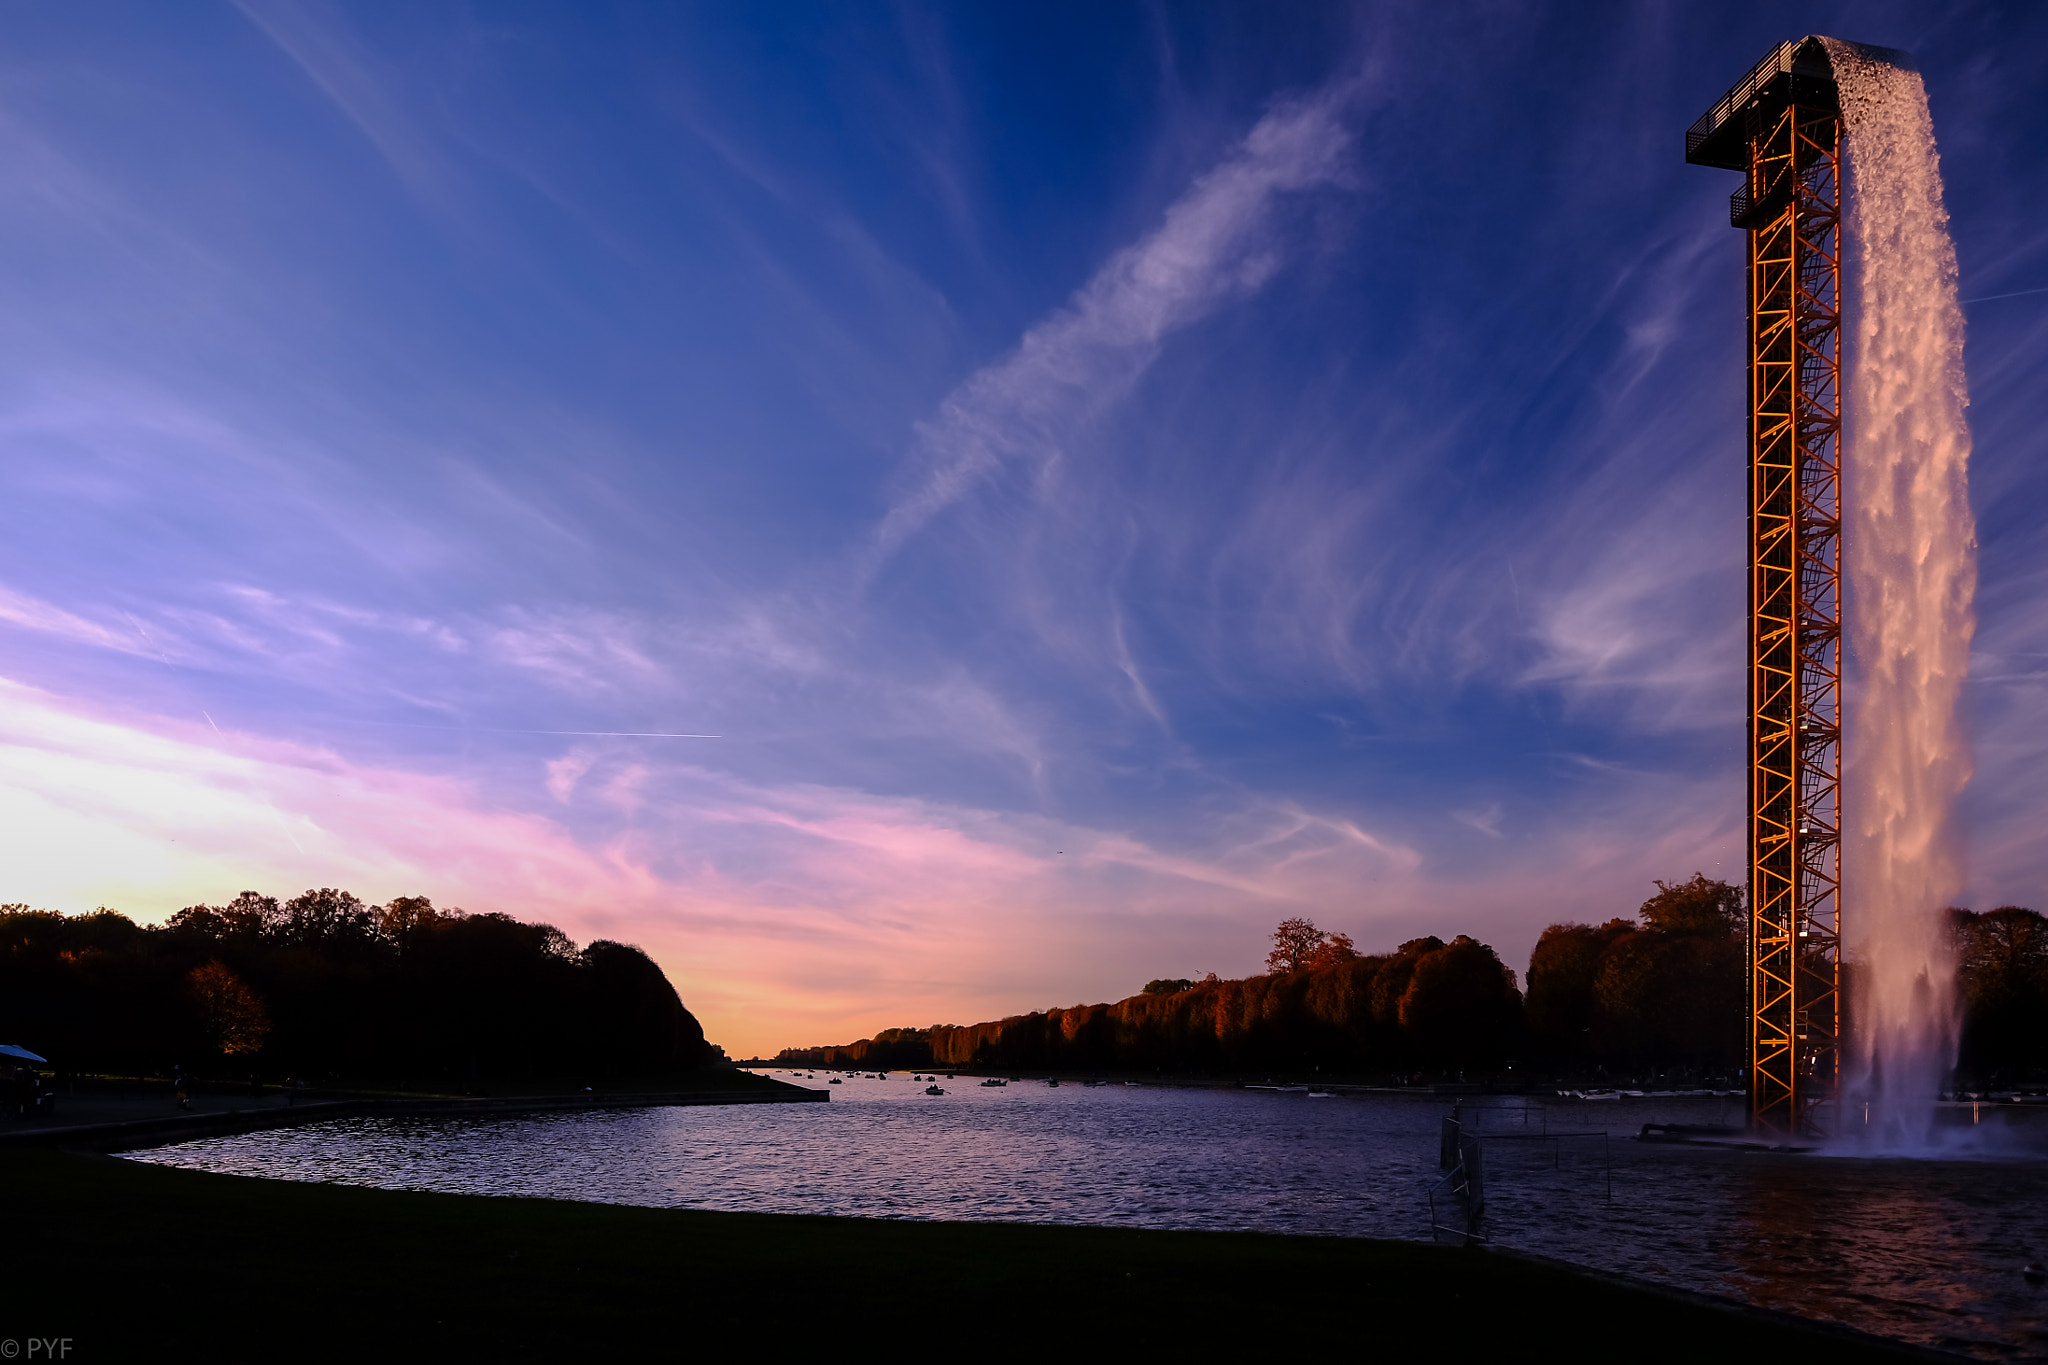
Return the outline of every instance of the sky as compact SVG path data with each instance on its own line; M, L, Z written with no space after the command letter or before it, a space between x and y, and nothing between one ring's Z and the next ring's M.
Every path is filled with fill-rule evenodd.
M11 5L0 18L0 691L0 900L156 921L184 905L322 886L511 914L645 947L733 1056L1130 995L1152 977L1257 972L1274 923L1301 914L1379 951L1421 934L1474 934L1519 970L1546 923L1630 914L1660 879L1742 875L1742 241L1725 216L1736 176L1683 163L1682 131L1776 41L1818 32L1914 51L1930 91L1966 305L1981 579L1973 672L1968 904L2048 903L2048 8L2022 4L690 5L245 3Z

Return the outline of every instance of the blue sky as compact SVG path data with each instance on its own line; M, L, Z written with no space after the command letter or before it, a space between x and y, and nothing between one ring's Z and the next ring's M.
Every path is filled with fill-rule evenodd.
M1544 923L1630 912L1658 877L1740 873L1742 242L1724 216L1734 177L1682 163L1683 128L1775 41L1817 31L1914 50L1930 88L1966 298L1983 590L1973 674L1972 904L2048 903L2047 430L2048 207L2048 12L2026 5L677 6L248 4L11 6L0 19L0 677L0 898L156 918L190 902L322 884L510 912L648 946L717 1039L739 1053L1127 994L1152 976L1256 970L1272 923L1304 912L1376 949L1425 932L1484 936L1518 969Z

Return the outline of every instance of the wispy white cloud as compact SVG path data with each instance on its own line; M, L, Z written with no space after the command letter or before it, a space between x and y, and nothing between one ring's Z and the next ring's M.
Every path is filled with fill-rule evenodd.
M346 15L316 0L234 0L235 6L301 70L309 80L378 152L398 179L426 207L446 214L456 203L451 193L457 180L457 171L398 98L390 78L378 70L379 59L351 35Z
M876 550L884 558L931 519L1014 459L1024 461L1029 476L1043 480L1058 463L1074 430L1127 390L1165 337L1229 301L1258 291L1282 265L1283 245L1272 232L1278 207L1287 195L1349 182L1353 137L1345 121L1361 91L1355 82L1341 81L1308 98L1283 103L1266 115L1231 153L1166 210L1162 225L1142 241L1117 253L1059 312L1029 329L1013 354L969 377L919 430L920 456L907 489L893 504L876 531Z
M599 754L588 745L580 746L568 753L547 761L545 765L547 791L556 801L566 803L572 799L579 783L599 760Z
M500 788L349 761L337 753L157 718L100 717L20 684L0 683L0 844L18 897L67 909L107 904L149 917L251 886L347 885L373 898L422 893L475 909L506 907L555 920L576 937L627 936L651 947L719 1038L748 1050L919 1019L987 1017L1079 993L1112 998L1152 975L1160 952L1248 971L1271 921L1301 912L1372 942L1407 935L1452 908L1492 903L1524 868L1496 871L1455 892L1417 849L1344 816L1257 798L1206 818L1179 847L1064 820L810 784L749 782L686 762L583 743L543 765L545 780L565 802L593 782L609 833L596 838L572 821L506 808ZM1581 885L1628 884L1639 860L1587 848ZM1545 856L1573 856L1573 841L1544 841ZM1661 824L1644 841L1674 836Z
M1273 868L1305 858L1389 857L1388 848L1357 828L1289 813L1280 827L1220 858L1162 852L1132 837L1035 817L810 785L757 785L688 764L664 766L586 745L546 764L546 781L564 801L590 781L616 832L594 845L563 821L509 809L469 783L353 763L334 753L154 718L144 725L85 713L35 689L0 681L0 777L7 792L4 854L19 896L69 909L104 903L149 917L252 885L345 884L375 898L422 892L478 909L507 904L557 920L578 937L626 933L654 945L716 1032L748 1048L783 1044L809 1012L913 1006L877 988L916 979L927 1004L959 1013L1012 1007L988 995L977 974L999 959L1046 991L1067 989L1077 940L1137 907L1206 905L1209 918L1296 904ZM834 975L875 985L835 1000L806 999L797 982L829 965ZM877 1027L842 1015L834 1027Z
M159 652L153 641L131 619L126 630L101 624L29 595L0 586L0 621L21 629L57 637L71 643L157 658Z
M1497 801L1490 801L1476 807L1452 812L1452 818L1492 838L1502 838L1500 827L1505 815L1504 807Z
M1664 11L1553 47L1624 84L1532 84L1546 11L1504 12L1482 32L1419 12L1372 16L1375 72L1246 114L1268 74L1175 65L1184 19L1159 10L1158 103L1103 130L1086 195L1073 163L1000 164L974 125L994 107L941 23L903 22L913 70L791 48L760 68L687 25L635 52L551 46L501 14L483 43L468 17L251 1L253 75L187 53L221 83L179 89L152 64L83 71L111 91L149 91L166 136L103 132L122 100L43 101L19 78L0 95L0 141L19 171L0 192L0 494L11 516L0 618L28 687L0 692L0 825L17 897L154 912L255 884L424 893L646 942L727 1044L750 1048L1122 993L1153 975L1255 968L1273 919L1299 911L1381 948L1423 932L1485 934L1517 965L1549 918L1603 919L1640 901L1652 876L1732 872L1740 850L1739 269L1713 184L1679 194L1663 122L1605 118L1614 100L1655 110L1687 53ZM2040 594L2022 570L2039 560L2037 328L2011 327L1973 360L1979 404L2008 414L1979 441L2015 590L1984 612L1980 864L2000 888L2038 883ZM769 96L827 86L852 128L708 95L724 62ZM1974 258L2016 272L2039 244L2030 228ZM1295 69L1358 69L1356 54L1294 53ZM588 732L721 732L686 744ZM1148 84L1131 68L1097 114ZM260 183L249 203L192 188ZM1020 323L1020 298L1065 300Z
M648 687L664 678L666 670L647 653L644 623L632 617L613 613L585 611L536 612L517 609L506 622L489 631L489 646L496 657L509 665L528 671L562 690L577 694L614 694Z
M1111 614L1111 635L1116 666L1129 681L1132 694L1139 708L1170 734L1171 724L1161 704L1145 681L1127 638L1126 622L1122 611L1113 607Z

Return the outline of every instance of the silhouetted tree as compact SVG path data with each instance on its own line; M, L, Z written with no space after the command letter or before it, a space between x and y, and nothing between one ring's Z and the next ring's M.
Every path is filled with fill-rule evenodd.
M657 964L639 947L598 939L583 949L578 959L583 968L586 999L579 1023L586 1055L603 1059L608 1069L635 1072L661 1072L701 1065L709 1056L703 1032Z
M1398 1006L1402 1033L1422 1058L1440 1065L1491 1065L1503 1060L1511 1046L1522 1003L1512 975L1489 946L1460 934L1449 944L1418 957Z
M1728 1065L1739 1057L1746 1029L1743 1007L1744 956L1740 940L1727 933L1676 934L1651 931L1619 937L1603 957L1595 991L1606 1030L1603 1050L1649 1061Z
M1532 1042L1551 1059L1598 1060L1624 1066L1673 1063L1721 1068L1740 1063L1745 1029L1745 915L1741 888L1697 874L1683 883L1654 882L1658 892L1639 907L1640 925L1617 918L1597 927L1562 923L1546 928L1531 958L1527 1013Z
M213 1049L288 1070L455 1080L470 1077L664 1071L701 1065L710 1056L700 1028L652 960L636 948L600 940L582 951L554 926L437 910L424 897L404 897L378 908L334 888L320 888L283 902L248 891L223 906L188 906L151 930L112 912L73 917L0 906L0 1036L38 1039L69 1065L160 1066Z
M1314 972L1325 972L1357 959L1359 955L1351 936L1338 932L1326 932L1321 941L1309 952L1303 964L1304 969Z
M1635 924L1617 918L1597 927L1574 923L1554 924L1545 929L1532 953L1527 984L1526 1009L1531 1042L1544 1055L1555 1057L1588 1056L1609 1044L1595 988L1604 955L1616 940L1638 933Z
M1323 945L1326 935L1308 918L1289 918L1281 922L1272 933L1273 946L1266 959L1268 972L1296 972L1304 969L1317 949Z
M350 893L330 888L308 889L284 904L274 935L285 943L344 950L366 947L378 939L380 913Z
M464 917L460 910L438 910L426 896L395 898L379 912L379 933L402 953L409 947L445 920Z
M1644 925L1654 931L1670 934L1698 934L1722 936L1743 932L1746 923L1743 890L1731 883L1708 879L1696 871L1694 879L1676 884L1654 881L1660 892L1642 904L1638 913Z
M197 1006L207 1039L214 1051L227 1056L258 1052L272 1031L270 1017L262 1002L232 969L214 958L186 975L186 985Z
M1954 909L1947 912L1957 954L1957 986L1963 1013L1962 1062L1967 1068L2027 1068L2041 1065L2048 1056L2048 919L2024 907L2006 906L1980 914Z
M1411 981L1417 963L1425 956L1446 946L1442 940L1432 935L1404 942L1376 973L1371 992L1372 1015L1383 1036L1391 1040L1399 1037L1401 1001Z
M216 943L234 942L247 946L278 936L282 921L281 905L277 900L252 891L244 891L228 904L218 907L202 905L187 907L170 916L161 928L174 934Z

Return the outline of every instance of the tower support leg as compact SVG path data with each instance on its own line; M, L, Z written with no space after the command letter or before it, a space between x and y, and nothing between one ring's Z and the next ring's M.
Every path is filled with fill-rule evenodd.
M1834 108L1794 104L1748 113L1749 180L1741 225L1748 229L1749 353L1749 927L1750 1101L1752 1126L1770 1134L1809 1136L1827 1131L1840 1067L1841 577L1840 573L1841 331L1840 116Z

